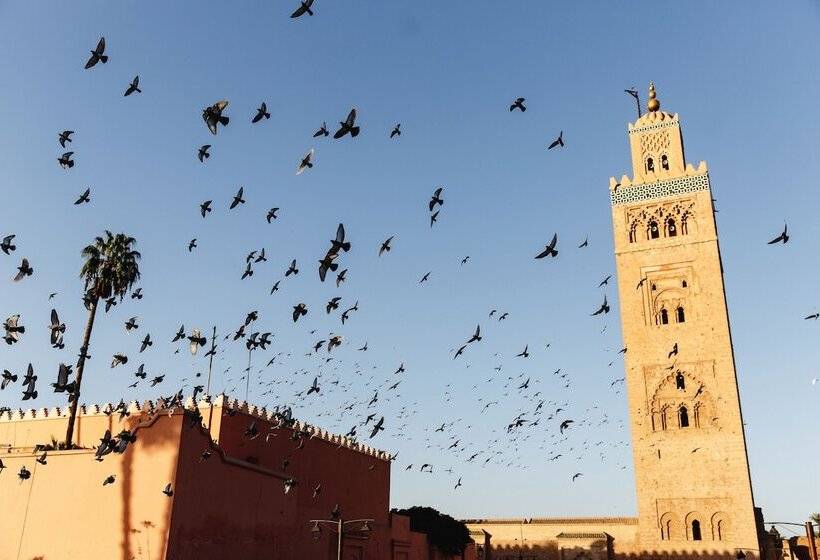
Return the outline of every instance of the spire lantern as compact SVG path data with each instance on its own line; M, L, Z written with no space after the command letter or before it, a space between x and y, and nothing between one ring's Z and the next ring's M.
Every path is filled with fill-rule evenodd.
M653 112L657 112L660 108L660 102L657 100L654 82L650 82L647 107L648 111Z

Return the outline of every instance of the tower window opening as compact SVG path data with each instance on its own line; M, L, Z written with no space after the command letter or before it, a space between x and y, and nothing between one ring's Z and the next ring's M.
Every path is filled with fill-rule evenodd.
M671 519L665 521L665 523L663 528L662 529L662 540L670 540L671 538L671 526L672 522Z
M651 286L651 290L654 291L656 291L657 287L656 284L653 283Z
M699 520L692 520L691 526L692 540L698 541L702 540L701 528Z
M683 307L679 306L676 310L676 319L678 323L681 323L685 322L685 312Z
M676 376L676 389L681 390L685 390L685 379L682 373L678 372Z
M666 155L662 155L661 158L661 165L664 170L669 170L669 164L668 159Z
M650 239L655 239L659 238L660 234L660 229L659 231L658 223L654 220L650 220L648 231Z
M668 312L666 309L661 309L659 315L659 324L665 325L669 323L669 319Z
M685 288L689 285L688 284L686 280L682 280L681 285L684 289Z
M633 243L637 241L637 225L636 223L632 223L630 227L629 234L629 243Z
M716 530L716 540L720 541L723 540L724 524L723 520L719 520L717 523Z
M646 161L646 170L652 172L654 172L654 163L653 158L649 157Z
M681 406L678 411L679 426L682 428L689 427L689 418L687 409L685 406Z
M673 237L677 236L677 228L676 223L674 218L671 217L666 220L666 232L668 237Z

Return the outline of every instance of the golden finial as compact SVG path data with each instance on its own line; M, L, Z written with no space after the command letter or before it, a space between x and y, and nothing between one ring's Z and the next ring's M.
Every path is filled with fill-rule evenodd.
M660 106L660 102L656 98L656 94L655 89L654 82L650 82L649 89L647 108L649 112L655 112L659 110Z

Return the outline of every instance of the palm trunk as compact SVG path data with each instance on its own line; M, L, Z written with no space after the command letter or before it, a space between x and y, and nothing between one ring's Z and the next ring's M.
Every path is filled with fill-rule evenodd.
M81 385L86 357L87 356L99 298L94 296L89 311L89 315L85 329L79 358L77 364L76 387L70 407L70 412L67 429L65 443L65 448L70 449L72 445L73 434L78 404L80 396Z

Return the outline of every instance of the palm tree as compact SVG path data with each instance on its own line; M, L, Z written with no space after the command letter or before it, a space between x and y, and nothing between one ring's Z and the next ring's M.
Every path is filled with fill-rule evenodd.
M140 277L139 267L137 262L141 257L140 253L131 248L137 243L135 239L122 233L114 234L107 230L104 238L99 236L95 238L94 242L83 249L81 254L85 261L80 272L80 278L84 280L85 300L89 314L77 365L76 386L74 394L70 396L70 412L65 443L65 449L71 449L75 421L85 363L88 356L89 343L99 300L114 297L122 298L129 292Z

